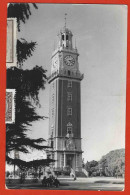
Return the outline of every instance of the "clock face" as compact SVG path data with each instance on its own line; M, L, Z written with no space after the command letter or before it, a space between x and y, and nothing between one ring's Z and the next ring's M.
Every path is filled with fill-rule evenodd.
M66 57L65 55L64 61L67 66L73 66L75 62L75 60L71 55L67 55Z

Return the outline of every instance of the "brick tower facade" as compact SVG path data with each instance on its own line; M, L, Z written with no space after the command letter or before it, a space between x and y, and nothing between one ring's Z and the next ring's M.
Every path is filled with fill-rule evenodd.
M56 170L64 170L72 168L76 171L81 171L82 167L82 160L81 137L81 89L80 85L84 75L80 73L79 69L78 58L79 54L78 53L77 48L73 48L72 41L72 37L73 35L71 31L65 26L60 32L58 36L59 38L59 43L56 50L53 52L52 57L51 74L48 80L50 85L50 95L49 126L49 142L53 149L50 152L51 158L56 160L52 167Z

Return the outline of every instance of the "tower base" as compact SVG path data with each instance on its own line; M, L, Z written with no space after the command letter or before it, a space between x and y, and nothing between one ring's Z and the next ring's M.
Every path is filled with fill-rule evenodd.
M53 155L53 159L57 159L56 160L53 164L52 162L51 168L52 167L54 171L65 172L71 172L71 169L75 170L73 171L81 172L82 170L82 151L55 151L51 152L50 158L52 158Z

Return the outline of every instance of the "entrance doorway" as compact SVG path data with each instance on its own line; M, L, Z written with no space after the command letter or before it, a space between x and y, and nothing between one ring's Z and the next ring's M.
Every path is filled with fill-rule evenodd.
M75 168L74 155L75 154L67 154L66 157L66 166L70 168L74 168L73 169Z

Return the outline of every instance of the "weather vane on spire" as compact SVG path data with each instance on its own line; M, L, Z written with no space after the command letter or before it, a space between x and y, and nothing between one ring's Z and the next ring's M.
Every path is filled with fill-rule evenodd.
M65 19L64 17L65 21L65 29L66 27L66 18L67 20L66 16L67 18L67 13L65 13Z

